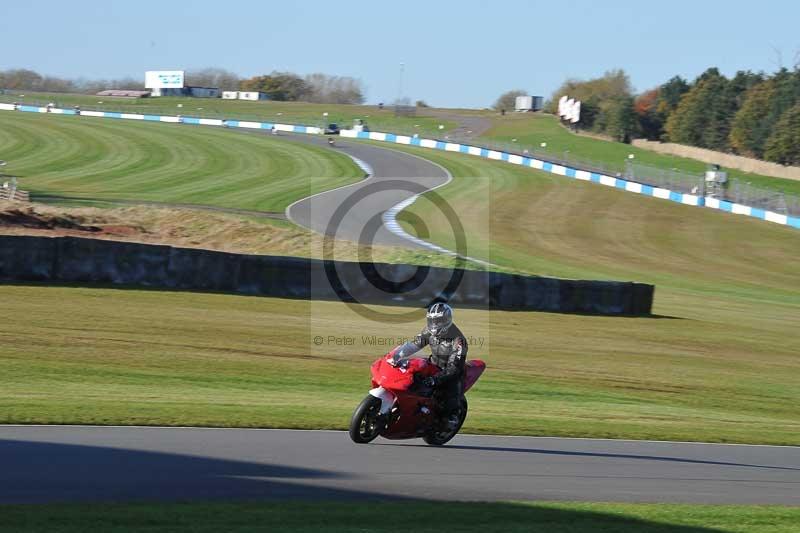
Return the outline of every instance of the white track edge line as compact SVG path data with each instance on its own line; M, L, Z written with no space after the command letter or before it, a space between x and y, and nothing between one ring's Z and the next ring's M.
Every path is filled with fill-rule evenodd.
M444 172L447 177L447 181L408 198L391 207L382 214L382 221L387 230L399 237L434 251L490 267L499 267L498 265L479 259L468 256L462 256L458 253L437 245L433 243L413 236L404 231L396 220L396 216L402 211L414 203L419 197L432 191L450 184L454 178L451 172L442 165L419 155L395 149L382 147L383 149L417 158L437 167Z
M439 188L447 185L453 181L454 177L444 166L418 155L382 146L372 146L379 150L386 150L415 158L437 167L444 173L447 178L445 182L405 199L382 213L381 217L383 224L389 232L403 239L433 251L456 257L479 264L490 267L498 265L479 259L468 256L463 257L459 254L430 242L413 236L404 231L396 220L397 214L404 209L412 204L422 195ZM327 193L360 184L373 177L374 171L368 163L346 152L342 152L353 160L358 167L365 171L367 175L365 179L358 182L323 191L297 200L288 206L284 212L287 219L300 227L305 227L292 218L290 211L292 207L299 203Z

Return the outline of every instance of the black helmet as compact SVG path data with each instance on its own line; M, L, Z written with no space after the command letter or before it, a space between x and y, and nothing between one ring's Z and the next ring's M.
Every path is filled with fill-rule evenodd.
M451 307L445 303L434 303L428 310L426 314L427 324L427 329L435 336L437 336L445 333L452 324L453 320L453 312Z

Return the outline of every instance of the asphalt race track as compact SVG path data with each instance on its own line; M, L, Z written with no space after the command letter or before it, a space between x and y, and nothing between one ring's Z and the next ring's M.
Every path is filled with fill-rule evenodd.
M343 141L336 137L334 150L338 150L366 163L372 168L372 176L358 183L318 194L296 202L287 208L287 216L294 222L324 235L368 245L373 244L409 247L419 246L390 232L382 223L381 214L411 196L447 183L450 177L445 169L420 157L398 151L355 142ZM327 138L295 135L286 137L301 142L327 146ZM338 220L332 221L338 209L341 215Z
M577 500L651 502L800 504L800 447L751 446L520 437L459 436L442 448L426 446L422 441L388 441L380 438L368 445L355 445L346 432L179 428L45 426L1 426L0 431L0 503L149 500L417 498L451 500Z

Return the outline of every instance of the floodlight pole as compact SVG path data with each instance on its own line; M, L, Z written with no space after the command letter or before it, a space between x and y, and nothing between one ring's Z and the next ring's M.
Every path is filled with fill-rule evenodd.
M403 92L403 84L404 66L405 66L404 62L400 62L399 69L398 93L396 105L398 105L401 103Z

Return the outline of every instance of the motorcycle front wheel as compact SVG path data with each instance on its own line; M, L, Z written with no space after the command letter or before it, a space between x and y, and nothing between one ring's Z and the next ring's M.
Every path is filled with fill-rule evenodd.
M349 429L349 434L354 443L364 444L369 443L377 437L382 429L379 422L380 418L380 414L381 400L369 394L358 406L352 416Z

